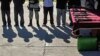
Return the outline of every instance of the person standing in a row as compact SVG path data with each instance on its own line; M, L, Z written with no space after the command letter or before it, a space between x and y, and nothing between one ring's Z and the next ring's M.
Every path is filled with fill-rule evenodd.
M39 26L39 13L38 13L40 10L39 4L39 0L29 0L29 5L28 6L29 12L29 16L30 20L28 21L30 21L28 26L32 26L33 13L33 9L35 13L35 15L37 26Z
M54 24L53 20L54 22L53 17L53 0L43 0L44 4L44 8L43 6L44 11L43 14L44 12L44 17L43 26L46 26L47 22L47 17L49 11L50 19L51 26L55 25Z
M1 11L2 15L3 27L7 25L8 22L8 27L11 27L11 23L10 14L10 6L11 0L0 0L1 2ZM6 19L6 14L7 16L7 22Z
M21 19L20 24L23 28L24 24L24 14L23 5L25 1L26 0L13 0L14 6L14 15L15 19L14 17L15 23L15 27L20 25L17 23L19 23L18 20L18 14L19 14Z
M66 20L66 3L69 1L67 0L57 0L56 6L57 10L57 20L56 18L57 23L57 27L59 27L61 23L60 23L62 20L62 26L65 26Z

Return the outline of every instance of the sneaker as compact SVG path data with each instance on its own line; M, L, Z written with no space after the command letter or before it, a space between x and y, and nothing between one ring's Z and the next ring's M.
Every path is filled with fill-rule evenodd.
M72 22L71 24L70 22L69 26L73 26Z
M28 25L29 27L33 25L31 24Z
M17 27L20 25L16 24L13 26Z
M50 25L53 27L56 25L52 24Z
M48 25L44 24L41 26L45 27Z
M65 25L61 25L64 27L65 27Z
M24 27L24 24L21 24L21 27Z
M8 27L12 27L11 23L10 25L9 23Z
M57 25L57 27L60 27L60 25Z
M6 27L6 24L5 24L3 25L2 26L2 27Z

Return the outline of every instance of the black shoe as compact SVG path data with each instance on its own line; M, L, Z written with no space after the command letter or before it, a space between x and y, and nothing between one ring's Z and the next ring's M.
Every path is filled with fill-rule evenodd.
M70 22L69 26L73 26L72 22L71 24Z
M10 25L9 23L8 27L12 27L11 23Z
M51 27L54 27L56 25L52 24L51 23Z
M37 24L38 27L41 27L39 26L41 25Z
M60 25L57 25L57 27L60 27Z
M33 25L31 24L28 25L29 27Z
M65 27L65 25L61 25L64 27Z
M21 24L21 27L24 27L24 24Z
M3 25L2 26L2 27L6 27L6 24L5 24Z
M13 26L17 27L20 25L16 24Z
M48 25L44 24L41 26L45 27Z

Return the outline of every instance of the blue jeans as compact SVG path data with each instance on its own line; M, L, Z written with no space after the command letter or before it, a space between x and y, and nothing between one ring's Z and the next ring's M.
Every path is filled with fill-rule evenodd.
M17 26L18 24L18 13L21 19L20 24L20 25L24 25L24 12L23 7L17 8L18 7L14 7L14 15L15 19L14 17L15 23Z
M36 22L37 21L39 20L39 13L38 12L40 11L37 11L32 8L29 10L29 17L31 21L33 18L33 9L35 13Z

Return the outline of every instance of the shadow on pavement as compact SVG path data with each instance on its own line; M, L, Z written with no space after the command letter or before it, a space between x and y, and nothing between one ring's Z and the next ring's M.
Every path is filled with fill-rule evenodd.
M100 56L100 51L84 51L80 52L82 55L83 56Z
M3 37L8 39L8 42L13 42L13 38L17 37L16 36L16 33L14 32L12 28L3 27L3 34L2 35Z
M28 31L25 27L19 28L21 27L16 27L16 28L18 32L19 37L23 38L25 42L29 42L30 40L28 39L33 37L33 34Z
M71 42L68 40L70 37L70 35L69 34L64 32L60 30L54 26L52 27L55 29L51 29L51 28L47 26L46 28L50 30L54 35L56 37L64 40L64 42L69 43ZM66 32L68 32L67 30Z
M48 43L52 43L52 39L55 37L52 35L48 34L48 32L47 32L43 29L40 27L36 28L32 26L33 31L37 32L36 33L36 35L33 35L38 38L42 41L43 40Z
M58 27L61 29L67 34L71 36L72 34L71 35L72 29L72 28L68 26L64 26L66 27Z

